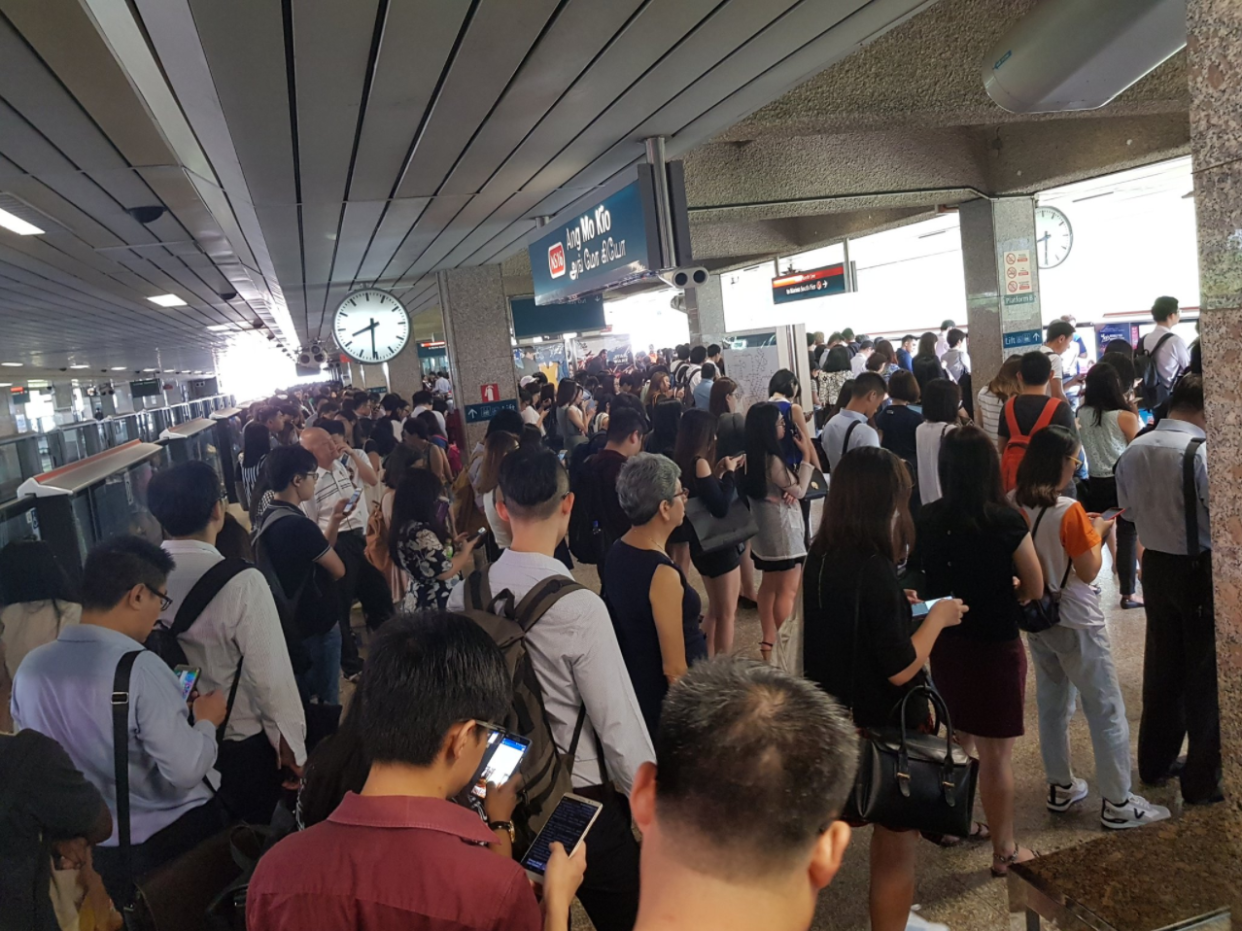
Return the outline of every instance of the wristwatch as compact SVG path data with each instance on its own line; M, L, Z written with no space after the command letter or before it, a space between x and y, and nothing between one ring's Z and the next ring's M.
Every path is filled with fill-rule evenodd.
M488 828L495 831L503 831L507 832L511 843L515 843L515 830L511 821L488 821Z

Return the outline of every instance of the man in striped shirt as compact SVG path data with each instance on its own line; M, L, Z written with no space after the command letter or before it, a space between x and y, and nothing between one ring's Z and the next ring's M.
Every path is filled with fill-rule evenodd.
M361 672L361 662L351 628L350 615L355 597L361 602L369 629L377 629L392 613L392 599L387 580L365 557L366 507L362 506L362 485L375 485L378 479L367 459L361 452L348 446L340 436L334 437L320 427L304 429L300 438L301 445L315 456L318 468L314 496L302 504L303 512L326 531L338 501L346 501L346 510L339 526L335 548L345 565L345 574L339 583L342 643L341 671L349 678Z

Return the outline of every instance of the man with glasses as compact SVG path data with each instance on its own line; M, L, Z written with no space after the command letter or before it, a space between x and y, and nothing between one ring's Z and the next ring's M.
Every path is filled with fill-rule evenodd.
M238 560L230 573L216 568L225 560L214 544L225 520L219 480L212 466L196 459L161 470L150 480L147 496L149 509L162 526L166 537L162 547L176 562L166 581L170 604L161 611L161 620L169 627L188 618L178 616L184 603L201 606L187 628L176 637L190 666L200 668L199 687L218 689L229 697L218 762L222 800L233 815L259 824L268 822L282 789L282 768L291 782L305 761L305 718L283 630L272 592L261 571Z
M157 655L142 648L167 600L166 581L174 566L173 558L157 546L135 537L119 537L98 546L87 557L81 582L82 623L63 628L57 640L29 653L15 675L12 698L13 717L18 729L33 729L57 741L86 779L100 791L112 815L113 832L94 852L93 862L118 909L131 900L134 880L183 853L224 827L225 816L213 793L220 780L214 766L217 756L216 728L225 720L226 700L222 691L203 691L189 702L183 699L177 676ZM118 818L113 732L114 708L127 706L129 814L127 825ZM117 690L117 668L132 653L127 689ZM124 830L132 843L127 855L117 848Z

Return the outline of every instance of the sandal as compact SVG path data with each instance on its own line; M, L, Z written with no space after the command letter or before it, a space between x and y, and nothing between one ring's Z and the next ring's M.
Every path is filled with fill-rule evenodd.
M993 878L1003 878L1008 875L1010 866L1037 858L1039 856L1038 852L1028 850L1018 845L1012 853L1007 855L993 854L992 863L990 871ZM1023 853L1030 854L1023 858Z
M774 644L766 641L761 641L759 645L761 653L761 657L764 662L769 662L771 654Z
M991 836L988 825L984 822L974 821L968 836L964 838L951 835L921 832L921 836L926 840L943 848L951 848L956 847L966 841L979 842L990 840Z

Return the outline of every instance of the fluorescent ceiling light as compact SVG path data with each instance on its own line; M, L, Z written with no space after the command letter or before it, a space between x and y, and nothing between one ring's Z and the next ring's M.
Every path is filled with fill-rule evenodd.
M36 235L43 234L45 231L22 219L4 210L0 209L0 226L20 235Z
M234 328L232 324L217 324L215 325L210 325L206 327L207 330L213 332L223 332L232 330Z
M72 370L80 370L89 368L89 364L73 364L67 367Z
M186 301L174 294L166 294L153 297L149 297L148 300L162 307L168 308L186 306Z
M11 387L12 383L0 383L0 388L9 387Z
M122 371L126 370L126 366L116 366L111 368L111 371Z
M7 367L22 367L24 363L18 362L0 362L0 365Z
M158 369L152 368L144 368L142 371L146 373L151 373L158 372Z

